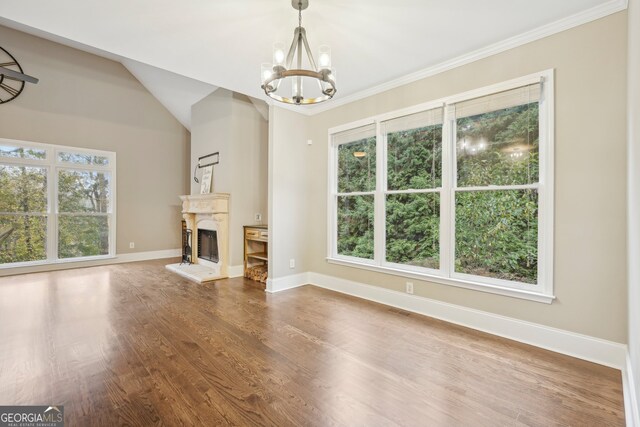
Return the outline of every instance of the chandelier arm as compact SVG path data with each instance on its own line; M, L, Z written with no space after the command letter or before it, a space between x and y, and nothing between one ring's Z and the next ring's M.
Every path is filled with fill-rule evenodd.
M298 27L294 31L294 37L287 55L286 62L286 67L287 69L291 69L291 64L292 64L296 49L297 44L297 40L299 36L300 32Z
M306 33L302 33L302 37L301 37L304 44L305 49L310 63L313 68L314 71L319 71L314 59L305 34Z
M298 69L302 69L302 59L303 41L305 37L303 33L301 32L298 37L297 44L297 67Z
M302 39L307 55L309 61L314 71L319 71L312 54L312 52L309 46L307 38L305 33L302 33ZM322 84L320 80L316 80L319 88L322 93L323 89Z

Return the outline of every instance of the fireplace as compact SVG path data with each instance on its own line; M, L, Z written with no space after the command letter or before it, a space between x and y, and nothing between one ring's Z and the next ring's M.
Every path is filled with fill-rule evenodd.
M217 233L215 230L202 229L198 229L197 250L198 258L216 263L218 263L219 259L219 255Z
M229 261L228 247L229 233L229 194L222 193L180 196L182 203L182 215L184 220L183 231L183 260L187 262L166 265L166 268L182 276L199 283L214 281L228 277ZM187 230L192 230L192 235L188 235ZM192 250L189 258L189 250Z

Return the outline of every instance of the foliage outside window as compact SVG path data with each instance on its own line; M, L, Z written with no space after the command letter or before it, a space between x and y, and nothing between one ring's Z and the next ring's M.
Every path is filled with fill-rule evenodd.
M547 72L513 81L372 119L370 125L351 130L346 125L331 133L333 166L330 202L332 211L329 258L403 275L442 278L444 283L463 283L475 288L491 287L551 296L552 210L552 105L552 72Z
M375 127L369 126L343 135L344 142L338 146L338 170L337 174L338 198L338 244L337 251L340 255L371 260L374 254L374 198L376 186L376 150Z
M0 266L13 266L34 263L43 263L100 256L113 255L115 230L113 215L115 164L115 154L91 150L0 140Z

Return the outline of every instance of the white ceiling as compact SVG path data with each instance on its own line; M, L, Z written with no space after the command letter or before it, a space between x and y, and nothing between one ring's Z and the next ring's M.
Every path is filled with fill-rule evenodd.
M32 0L28 1L0 0L0 23L73 45L83 45L91 49L142 63L219 87L225 88L261 99L266 99L259 86L260 64L271 60L272 44L277 41L290 43L298 18L289 0L111 0ZM349 0L310 0L310 6L302 15L312 49L321 44L330 44L337 73L338 92L333 102L354 96L406 76L524 34L549 35L540 28L565 28L626 8L626 0ZM563 23L551 27L557 20ZM148 89L158 84L151 82Z
M163 104L180 123L186 128L191 130L191 107L196 103L208 95L215 91L217 87L209 84L185 77L177 74L128 59L121 59L122 64L136 77L159 102Z

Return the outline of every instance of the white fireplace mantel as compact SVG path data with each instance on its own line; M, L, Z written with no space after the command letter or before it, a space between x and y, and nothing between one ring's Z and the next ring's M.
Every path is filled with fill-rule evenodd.
M201 213L206 214L218 214L216 213L228 214L229 210L229 199L230 195L227 193L211 193L213 194L193 195L188 195L180 196L182 203L182 214L190 213L195 214Z

